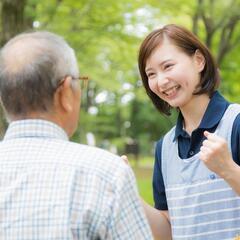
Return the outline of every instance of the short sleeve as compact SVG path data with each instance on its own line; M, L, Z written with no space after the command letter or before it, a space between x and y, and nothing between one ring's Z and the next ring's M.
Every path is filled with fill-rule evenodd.
M161 161L162 145L163 139L160 139L157 144L156 146L155 155L155 159L153 175L153 179L152 183L153 187L153 195L154 199L155 207L156 208L160 210L168 210L167 202L166 197L165 188L163 179L161 167Z
M240 114L238 114L234 121L232 130L231 139L231 145L232 155L235 162L240 166Z

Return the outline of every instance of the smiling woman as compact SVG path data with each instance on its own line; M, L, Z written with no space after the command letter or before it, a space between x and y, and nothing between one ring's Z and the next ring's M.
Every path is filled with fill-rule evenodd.
M218 70L217 69L213 57L209 51L195 36L191 34L185 29L180 29L174 25L168 25L159 30L156 30L149 34L143 42L140 49L139 56L139 68L143 83L147 93L154 104L159 111L168 115L170 114L171 103L169 104L158 96L159 92L157 93L151 90L150 87L151 80L161 77L164 81L168 81L169 78L174 77L172 74L180 75L181 76L191 78L191 74L198 75L193 78L197 81L195 88L194 95L199 95L203 93L207 93L207 95L211 96L218 86L219 82ZM179 88L183 85L180 84L172 85L170 84L164 84L164 87L170 88L174 86ZM190 74L186 73L186 71L192 70Z
M236 104L229 104L216 90L219 84L218 70L212 56L207 47L202 44L193 34L184 28L176 25L168 25L154 31L147 36L140 47L139 56L139 68L144 86L148 95L158 110L162 113L170 115L170 108L176 108L180 111L176 126L171 129L163 138L159 140L156 146L155 160L153 176L153 190L155 209L144 203L144 207L154 234L156 238L165 239L182 239L186 240L195 239L201 240L206 239L233 239L239 232L240 204L240 186L239 182L240 168L240 155L238 143L240 142L240 106Z
M182 109L186 105L190 105L192 100L198 95L193 96L192 94L198 86L200 77L199 74L203 69L205 64L205 60L202 54L197 50L192 56L188 56L167 39L164 39L162 44L151 54L146 63L146 73L148 78L149 88L160 98L164 101L168 103L172 107L178 107Z

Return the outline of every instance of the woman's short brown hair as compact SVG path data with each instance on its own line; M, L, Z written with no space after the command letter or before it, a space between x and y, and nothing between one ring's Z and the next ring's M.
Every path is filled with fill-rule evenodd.
M189 56L191 56L198 50L202 53L205 59L205 66L201 74L201 78L197 90L193 93L196 95L207 93L210 97L217 88L219 84L219 79L218 70L216 64L212 55L207 47L202 43L199 40L193 33L183 27L172 24L170 24L159 29L155 30L148 35L141 44L139 52L138 61L139 70L141 75L142 81L148 95L158 110L166 115L170 115L171 106L166 102L161 99L153 92L151 90L148 83L148 78L145 71L146 65L147 60L153 52L163 41L165 37L173 43Z

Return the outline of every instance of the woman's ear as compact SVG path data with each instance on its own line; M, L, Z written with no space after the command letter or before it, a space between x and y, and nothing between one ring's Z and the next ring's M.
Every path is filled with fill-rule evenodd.
M198 68L199 73L202 72L205 66L206 61L204 56L201 52L201 51L197 49L194 54L194 59L196 64L197 70Z

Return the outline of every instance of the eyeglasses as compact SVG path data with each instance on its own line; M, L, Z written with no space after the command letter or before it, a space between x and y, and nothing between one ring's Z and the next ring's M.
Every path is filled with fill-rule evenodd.
M87 76L81 76L76 78L72 77L73 80L80 80L80 84L82 90L83 89L87 88L89 80L89 77Z
M88 84L89 78L88 76L81 76L76 78L71 76L69 76L73 79L71 80L80 80L80 85L81 89L85 89L86 88ZM57 86L57 88L61 86L64 82L67 76L63 78L62 77L61 82L60 80Z

